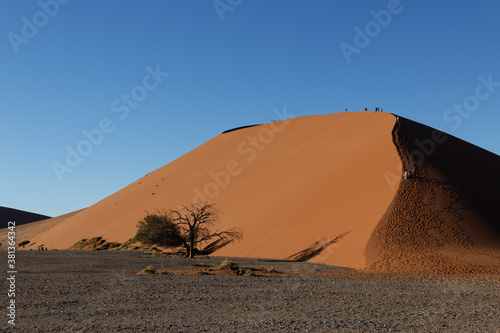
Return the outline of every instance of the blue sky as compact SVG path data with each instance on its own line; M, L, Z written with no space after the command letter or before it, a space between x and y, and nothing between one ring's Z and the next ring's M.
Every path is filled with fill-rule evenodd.
M229 128L270 121L275 107L298 116L331 113L377 107L439 129L500 155L500 51L498 22L499 2L401 0L381 1L218 0L214 1L101 1L57 0L27 1L5 0L0 3L0 127L0 145L3 157L0 166L0 205L55 216L91 205L150 172L166 164ZM78 147L87 154L70 167L66 163L67 147L76 151ZM95 146L78 145L86 138L82 131L93 134ZM56 175L54 162L66 165L72 171ZM100 127L108 132L99 136L93 130Z

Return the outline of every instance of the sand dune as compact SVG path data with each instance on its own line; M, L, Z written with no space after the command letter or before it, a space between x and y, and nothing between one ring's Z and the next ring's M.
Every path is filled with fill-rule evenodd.
M0 216L2 221L6 221L5 224L9 221L15 221L17 227L24 224L42 220L51 218L49 216L33 213L16 209L5 207L0 207Z
M82 238L101 236L107 240L122 242L135 235L137 222L149 211L209 200L222 210L220 229L236 226L243 230L244 240L230 245L214 253L221 256L239 256L302 260L356 268L367 268L379 270L440 270L491 270L498 266L498 223L494 202L498 195L498 175L492 175L499 165L499 157L452 137L445 139L428 127L386 113L372 112L359 112L295 118L268 124L238 129L221 134L178 159L155 171L72 217L31 239L50 248L67 248ZM402 180L403 169L414 173L410 180ZM460 252L465 254L459 258L455 254Z
M243 230L244 240L218 251L216 255L286 258L308 249L330 242L329 246L311 260L349 267L362 267L366 266L365 247L374 229L392 201L398 184L388 184L385 174L389 171L401 175L401 163L391 135L396 118L389 114L366 112L303 117L233 131L218 136L176 160L146 176L48 231L32 239L51 248L67 248L83 237L101 236L110 241L124 241L135 235L137 222L144 216L145 211L171 207L176 208L182 203L201 202L207 200L216 203L222 212L220 229L235 226Z

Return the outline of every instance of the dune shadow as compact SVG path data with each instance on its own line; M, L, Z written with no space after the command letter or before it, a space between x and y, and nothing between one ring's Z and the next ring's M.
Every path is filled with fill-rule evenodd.
M224 247L230 243L232 242L232 240L228 240L218 239L206 245L202 250L198 251L197 255L198 254L205 255L209 255Z
M224 134L239 130L248 128L256 126L259 126L259 124L252 124L254 125L250 125L242 126L230 129L223 131L222 134Z
M283 263L290 262L294 260L282 259L267 259L259 258L258 261L266 262Z
M337 242L351 232L352 230L340 234L333 239L328 241L329 236L325 238L322 238L312 244L307 248L292 255L284 259L286 260L291 260L295 261L304 262L309 260L319 255L329 246Z

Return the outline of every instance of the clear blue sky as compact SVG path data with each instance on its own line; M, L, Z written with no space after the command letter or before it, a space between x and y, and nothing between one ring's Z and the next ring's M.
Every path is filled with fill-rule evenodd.
M256 0L184 1L110 1L52 0L32 1L5 0L0 2L0 139L2 159L0 165L0 205L55 216L91 205L150 172L166 164L229 128L247 124L267 122L274 117L273 108L284 109L297 116L323 114L378 107L444 131L500 155L500 83L485 84L478 80L500 82L500 30L498 26L499 2L493 1L342 1ZM85 137L82 131L98 128L104 118L103 126L109 133L94 137L98 145L59 180L53 169L54 161L64 164L68 146L74 149ZM461 114L452 106L468 104ZM160 71L155 80L148 71ZM136 100L121 100L132 94Z

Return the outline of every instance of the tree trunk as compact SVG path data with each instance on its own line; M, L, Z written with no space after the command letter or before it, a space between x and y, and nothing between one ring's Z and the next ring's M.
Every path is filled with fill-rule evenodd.
M194 256L194 242L195 244L194 236L194 232L192 229L190 232L189 252L190 254L189 258L193 258Z
M191 242L189 251L190 255L189 258L194 258L194 244L192 243Z

